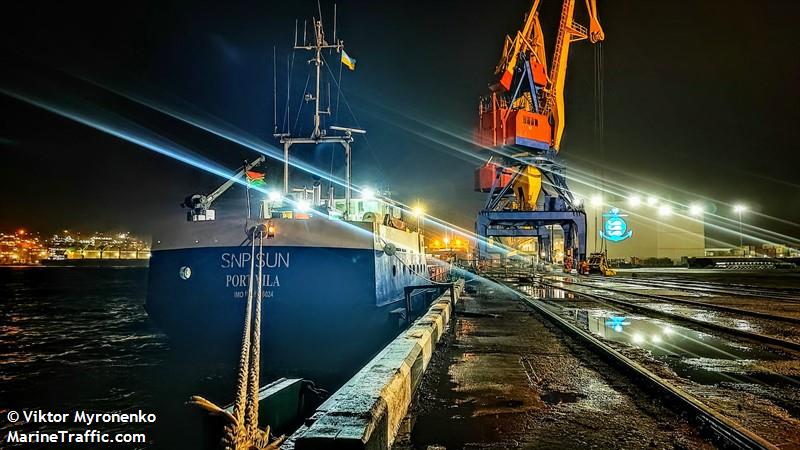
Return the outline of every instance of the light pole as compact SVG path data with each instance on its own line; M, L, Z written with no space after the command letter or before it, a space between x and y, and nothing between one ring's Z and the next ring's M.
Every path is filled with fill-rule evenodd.
M742 213L746 211L747 207L741 204L734 205L734 210L738 215L739 237L740 244L739 246L740 250L744 253L743 248L743 242L742 219Z
M597 238L599 234L598 223L598 208L602 205L603 201L602 197L598 194L591 196L591 204L594 208L594 249L597 253Z

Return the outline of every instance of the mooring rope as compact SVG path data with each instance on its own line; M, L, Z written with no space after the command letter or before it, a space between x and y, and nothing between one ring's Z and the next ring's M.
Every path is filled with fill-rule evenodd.
M264 224L253 228L251 242L250 277L248 283L248 292L243 329L242 342L237 378L237 387L232 414L200 396L193 396L188 403L202 408L214 414L227 418L221 443L223 450L277 450L285 439L284 435L270 442L270 429L268 425L264 430L258 428L260 369L261 317L262 313L263 252ZM256 261L258 259L258 277L254 278ZM258 240L258 255L255 250L257 238ZM254 297L254 282L258 283Z
M257 300L253 308L252 323L252 329L253 337L260 341L255 345L250 345L249 369L247 391L248 395L247 398L246 417L247 431L250 436L254 436L257 432L258 418L258 408L259 400L258 396L259 386L260 362L261 312L262 302L263 250L263 228L258 232L259 248L259 257L257 285ZM253 279L251 274L250 289L252 292Z

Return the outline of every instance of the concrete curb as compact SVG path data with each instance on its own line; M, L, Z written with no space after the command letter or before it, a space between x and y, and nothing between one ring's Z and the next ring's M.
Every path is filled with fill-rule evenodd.
M453 313L450 294L446 292L432 303L427 313L415 321L412 326L390 343L343 386L318 408L307 424L288 439L296 450L321 449L337 449L379 450L389 449L408 410L415 390L427 367L437 343L446 330L447 325ZM464 287L464 281L460 280L454 284L455 298L459 299Z

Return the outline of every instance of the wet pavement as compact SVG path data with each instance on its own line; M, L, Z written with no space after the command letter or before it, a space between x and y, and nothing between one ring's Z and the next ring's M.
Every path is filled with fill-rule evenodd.
M571 338L552 326L503 288L480 284L476 294L464 297L460 306L466 313L458 316L444 344L437 351L418 389L416 399L393 448L398 449L462 449L561 448L636 449L712 448L697 433L694 428L655 398L650 396Z

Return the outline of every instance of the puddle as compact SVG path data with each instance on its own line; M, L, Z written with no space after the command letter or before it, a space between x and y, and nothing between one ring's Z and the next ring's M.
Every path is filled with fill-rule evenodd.
M575 294L557 288L528 285L517 285L516 288L520 291L533 298L539 300L575 299Z
M555 405L565 403L574 403L583 398L583 395L576 393L565 392L555 391L545 391L540 394L541 400L548 404Z
M748 374L757 367L760 361L769 361L782 359L779 355L770 351L740 343L734 343L710 334L666 322L662 320L633 315L625 315L602 309L576 309L568 312L579 326L595 335L607 340L626 344L649 351L653 357L664 362L680 376L704 384L712 384L724 381L749 383L754 381Z
M461 317L478 318L498 318L503 317L498 314L485 313L479 312L461 311L457 311L456 314Z

